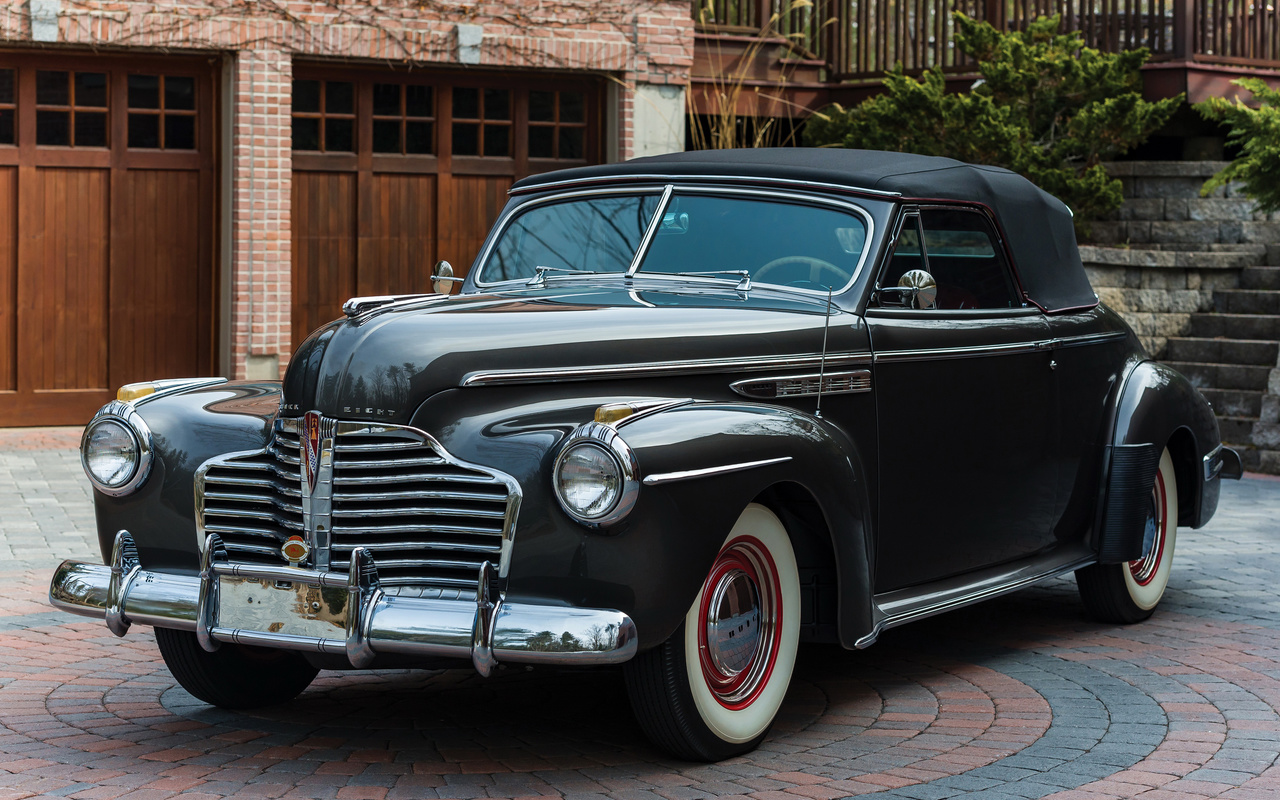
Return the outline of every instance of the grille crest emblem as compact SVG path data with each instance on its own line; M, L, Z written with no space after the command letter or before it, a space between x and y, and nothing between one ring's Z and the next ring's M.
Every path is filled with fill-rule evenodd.
M304 418L303 453L303 463L308 489L311 494L315 492L319 469L320 455L320 437L321 417L319 413L312 411L306 413Z
M310 553L310 547L302 537L296 535L288 538L281 548L281 553L292 567L296 567L305 560Z

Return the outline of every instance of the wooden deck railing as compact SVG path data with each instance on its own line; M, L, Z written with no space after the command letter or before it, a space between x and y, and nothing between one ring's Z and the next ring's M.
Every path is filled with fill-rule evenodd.
M877 78L900 62L909 73L937 66L962 73L976 66L955 47L953 13L957 10L1006 30L1024 29L1029 21L1041 15L1062 14L1064 29L1082 32L1086 45L1111 52L1146 46L1155 60L1183 60L1257 67L1280 67L1280 27L1275 0L811 0L693 0L693 13L701 31L785 37L797 55L825 61L830 81Z

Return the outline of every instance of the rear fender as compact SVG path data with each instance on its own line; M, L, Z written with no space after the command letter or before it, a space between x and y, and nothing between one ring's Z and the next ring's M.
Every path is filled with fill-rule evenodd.
M1168 447L1175 466L1179 504L1178 525L1196 528L1206 524L1216 510L1220 477L1205 478L1204 460L1220 443L1218 424L1209 403L1182 374L1163 364L1147 361L1137 364L1128 375L1117 402L1112 440L1105 457L1103 494L1099 507L1096 544L1109 562L1133 557L1134 525L1138 515L1135 509L1148 496L1161 451Z

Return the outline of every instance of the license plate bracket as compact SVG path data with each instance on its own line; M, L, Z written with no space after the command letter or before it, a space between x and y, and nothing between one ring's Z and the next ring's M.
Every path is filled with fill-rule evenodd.
M280 581L276 579L219 575L218 628L321 639L344 640L345 636L349 593L345 587L325 587L298 581Z

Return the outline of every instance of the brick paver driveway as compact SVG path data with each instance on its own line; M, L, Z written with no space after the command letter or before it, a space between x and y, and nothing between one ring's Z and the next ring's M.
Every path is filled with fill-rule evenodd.
M47 580L58 558L95 556L90 500L74 448L75 432L0 432L0 797L162 798L181 792L186 800L222 795L360 798L542 795L687 798L734 795L794 800L875 793L894 798L1104 798L1280 798L1280 525L1280 481L1256 479L1226 485L1221 510L1208 529L1181 535L1169 593L1152 621L1123 629L1086 622L1069 579L891 632L867 652L807 646L779 723L757 753L713 766L668 761L648 745L631 719L618 671L501 668L487 681L462 670L439 672L322 673L312 688L286 707L242 713L220 711L197 701L175 685L144 628L118 640L101 624L53 612L44 602Z

